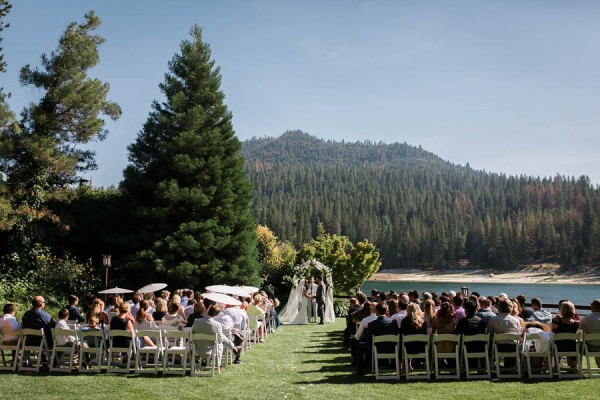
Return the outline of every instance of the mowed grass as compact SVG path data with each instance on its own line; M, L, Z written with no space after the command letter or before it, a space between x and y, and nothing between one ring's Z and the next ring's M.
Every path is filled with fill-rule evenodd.
M344 320L337 320L335 324L298 326L284 326L267 338L267 343L254 346L243 358L244 364L228 366L225 372L213 379L205 377L154 377L130 375L90 375L24 374L0 373L0 399L80 399L245 399L305 399L320 400L343 399L388 399L392 398L415 399L554 399L558 398L597 399L600 395L600 380L582 379L578 380L524 381L473 381L408 383L404 381L375 381L373 376L358 376L353 374L348 353L341 351L341 333L344 326Z

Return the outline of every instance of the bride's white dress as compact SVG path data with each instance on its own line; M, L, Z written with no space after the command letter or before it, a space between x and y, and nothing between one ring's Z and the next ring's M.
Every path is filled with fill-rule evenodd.
M308 324L308 307L310 303L310 299L303 297L301 302L300 305L300 310L299 308L298 313L296 316L290 323L291 324Z

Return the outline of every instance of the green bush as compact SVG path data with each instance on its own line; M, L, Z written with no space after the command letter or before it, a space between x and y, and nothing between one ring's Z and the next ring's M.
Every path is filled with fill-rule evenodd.
M333 302L335 315L336 318L345 318L348 314L349 303L348 299L340 298L335 298Z

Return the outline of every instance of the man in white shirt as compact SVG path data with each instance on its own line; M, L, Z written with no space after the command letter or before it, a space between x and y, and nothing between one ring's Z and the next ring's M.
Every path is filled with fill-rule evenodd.
M2 343L6 345L16 345L18 341L18 335L20 327L19 323L14 316L15 312L15 308L14 304L6 304L3 308L3 315L0 319L0 332L2 335Z
M377 319L376 308L377 303L373 302L374 303L370 303L370 315L362 319L360 324L357 330L355 337L356 340L360 341L363 339L365 330L367 329L367 325L371 322Z
M398 307L400 311L390 317L397 322L398 327L400 327L401 323L402 320L406 317L407 313L407 308L409 301L409 299L407 295L403 295L400 299L398 305Z

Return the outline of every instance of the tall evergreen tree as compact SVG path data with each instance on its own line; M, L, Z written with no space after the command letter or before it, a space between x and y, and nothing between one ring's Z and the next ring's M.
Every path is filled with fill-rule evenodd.
M17 233L23 243L32 242L31 223L46 217L56 218L47 209L47 202L56 191L77 182L78 173L96 168L93 151L80 148L91 141L101 140L106 136L103 115L115 119L120 116L121 110L117 104L107 100L109 85L98 79L89 77L87 72L99 62L98 48L105 40L92 32L100 25L100 19L90 10L83 23L71 23L60 38L57 50L41 56L42 68L32 68L28 65L21 69L21 83L43 91L42 98L23 110L20 123L4 126L0 133L0 169L6 180L7 190L10 195Z
M258 283L258 269L256 245L256 225L250 213L251 188L245 176L240 144L232 127L232 117L224 102L225 94L220 90L221 78L219 69L211 58L210 45L203 43L200 27L194 26L191 31L191 39L181 42L180 54L176 54L169 64L169 70L160 88L166 99L163 103L154 102L148 119L135 142L128 147L130 164L126 169L122 188L131 199L137 240L135 257L128 263L131 268L142 269L147 276L154 275L180 285L207 285L215 283Z

